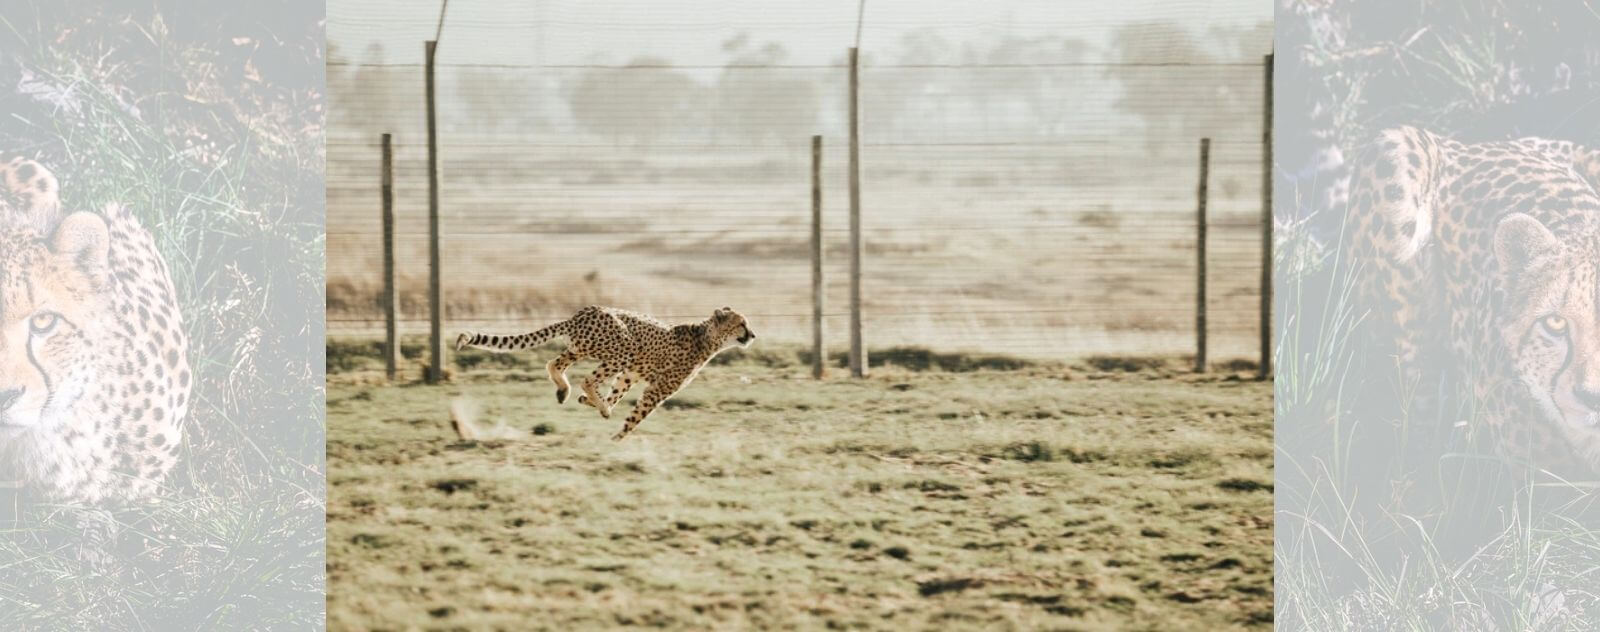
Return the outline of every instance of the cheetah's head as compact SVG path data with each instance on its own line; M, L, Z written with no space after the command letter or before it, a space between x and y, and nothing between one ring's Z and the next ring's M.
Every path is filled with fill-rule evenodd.
M61 221L50 238L42 238L30 228L0 227L0 436L53 425L67 418L63 413L71 409L95 378L94 343L105 339L100 332L110 308L108 260L109 232L104 219L92 213L76 213Z
M1561 239L1531 216L1514 212L1500 221L1494 231L1494 252L1501 271L1498 290L1502 301L1496 324L1501 343L1509 352L1518 377L1531 394L1542 417L1553 423L1592 459L1599 456L1591 446L1600 438L1600 297L1597 277L1600 273L1600 244L1593 239Z
M744 316L729 307L724 307L715 311L709 323L712 338L718 342L718 348L730 347L735 343L742 347L747 348L756 337L750 329Z

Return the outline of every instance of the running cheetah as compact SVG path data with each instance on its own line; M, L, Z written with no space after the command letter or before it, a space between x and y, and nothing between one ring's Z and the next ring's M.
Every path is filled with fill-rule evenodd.
M633 431L654 409L688 384L715 354L736 344L746 348L755 338L744 316L726 306L715 311L711 317L698 323L669 326L648 315L612 308L592 306L579 310L572 318L533 332L517 335L459 334L455 346L456 350L471 347L495 352L512 352L532 348L558 336L566 336L570 343L564 352L546 365L550 377L557 387L556 400L564 404L571 388L564 372L580 358L593 357L601 361L599 366L583 383L579 403L595 407L603 418L610 418L611 410L636 381L647 382L647 388L613 440L620 441ZM600 398L598 388L609 380L613 386L606 398Z
M152 494L176 462L192 387L184 329L169 272L150 235L129 211L113 203L102 212L61 212L54 176L32 160L0 160L0 180L5 186L0 202L0 480L22 480L26 489L52 501L90 503L139 500Z
M1407 383L1416 383L1420 366L1453 366L1471 388L1486 435L1501 454L1558 471L1600 471L1600 245L1600 152L1565 142L1535 138L1468 144L1409 127L1384 131L1359 165L1352 187L1345 257L1361 304L1371 307L1375 340L1401 363Z

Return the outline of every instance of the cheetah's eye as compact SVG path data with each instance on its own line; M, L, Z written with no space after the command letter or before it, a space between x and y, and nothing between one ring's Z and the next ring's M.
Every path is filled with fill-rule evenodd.
M1568 326L1566 319L1558 315L1550 315L1541 319L1540 323L1546 332L1556 336L1560 336L1566 333Z
M60 315L53 312L40 312L33 315L30 319L29 323L32 332L37 335L41 335L49 333L56 327L60 320Z

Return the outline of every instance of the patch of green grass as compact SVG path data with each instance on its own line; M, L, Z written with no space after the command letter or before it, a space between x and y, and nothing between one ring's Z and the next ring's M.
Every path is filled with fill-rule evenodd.
M1157 356L1120 356L1096 355L1086 358L1085 363L1096 370L1110 372L1135 372L1156 370L1168 368L1171 362L1168 357Z
M1270 493L1274 486L1270 483L1263 483L1258 481L1246 479L1229 478L1218 482L1216 487L1232 491L1250 492L1257 491L1266 491Z
M602 420L591 408L554 403L539 353L526 355L527 369L458 371L448 386L377 385L381 365L330 377L329 626L342 628L515 627L533 619L561 629L612 628L624 621L673 629L784 628L1079 629L1268 627L1272 605L1272 498L1218 488L1225 479L1272 480L1270 386L1258 383L1189 382L1136 376L1095 381L1063 380L1056 369L949 371L882 366L867 380L805 378L809 367L741 359L709 368L681 394L698 405L659 410L623 443L608 441L621 420ZM549 425L550 433L454 451L447 406L455 396L473 399L510 426ZM1151 467L1158 455L1215 454L1181 469ZM473 480L471 489L445 494L433 484Z

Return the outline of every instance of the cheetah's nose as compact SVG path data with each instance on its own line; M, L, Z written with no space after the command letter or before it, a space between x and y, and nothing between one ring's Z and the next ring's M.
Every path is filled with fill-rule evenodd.
M14 388L0 392L0 412L6 411L19 400L25 392L25 388Z

